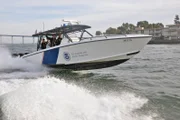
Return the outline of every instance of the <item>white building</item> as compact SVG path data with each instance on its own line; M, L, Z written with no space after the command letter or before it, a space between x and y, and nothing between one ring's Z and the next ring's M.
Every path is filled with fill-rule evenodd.
M139 27L135 29L136 30L131 33L136 34L146 34L153 35L154 38L157 38L164 37L164 39L171 40L176 39L180 39L180 25L168 25L164 28L160 28L150 29L146 29Z
M168 25L167 24L166 29L168 29L168 30L164 32L164 36L169 38L169 40L174 39L179 39L180 37L180 25Z
M162 28L154 29L146 29L139 27L134 29L136 30L131 33L136 34L144 34L153 35L155 37L161 37L163 33L162 30Z

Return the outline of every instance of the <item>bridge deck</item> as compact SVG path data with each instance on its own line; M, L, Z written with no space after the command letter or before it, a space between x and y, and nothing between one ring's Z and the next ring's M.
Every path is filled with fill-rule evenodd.
M26 40L27 42L30 38L33 44L34 42L35 44L35 39L38 38L30 35L21 35L17 34L19 35L13 34L0 34L0 44L6 43L10 43L7 41L11 40L10 44L11 43L12 45L15 41L15 44L17 40L14 39L17 38L21 38L21 42L24 44ZM18 40L19 42L19 39Z

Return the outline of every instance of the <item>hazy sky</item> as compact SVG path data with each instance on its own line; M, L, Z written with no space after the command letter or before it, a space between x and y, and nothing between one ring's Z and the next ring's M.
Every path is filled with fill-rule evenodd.
M161 22L165 24L172 24L176 14L180 15L180 0L0 0L1 4L0 11L0 34L26 34L30 35L34 33L36 29L41 32L44 21L46 31L47 30L61 25L62 19L69 19L82 21L80 22L92 26L92 30L89 31L95 33L96 29L97 30L105 31L108 27L113 26L111 27L116 27L120 26L124 22L129 22L135 24L141 20L147 20L150 22Z

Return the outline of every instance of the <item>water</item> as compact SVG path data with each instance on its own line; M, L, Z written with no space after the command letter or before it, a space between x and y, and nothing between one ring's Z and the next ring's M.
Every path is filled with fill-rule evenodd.
M179 63L180 55L180 45L147 45L142 52L129 61L118 66L105 69L86 71L77 71L79 72L56 70L47 68L29 63L19 58L12 58L10 54L12 52L20 52L24 49L28 52L37 50L35 45L27 45L24 47L21 45L12 45L5 47L0 47L1 52L0 55L0 119L5 120L63 120L178 120L180 117L180 61Z

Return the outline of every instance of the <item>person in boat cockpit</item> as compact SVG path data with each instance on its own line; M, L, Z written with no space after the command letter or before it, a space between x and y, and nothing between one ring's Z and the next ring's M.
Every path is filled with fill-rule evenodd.
M46 49L46 46L48 42L45 41L45 39L42 39L41 45L41 49Z
M61 34L60 33L58 37L55 41L55 45L60 45L62 40Z
M56 38L56 36L54 34L52 37L48 37L46 34L46 38L50 41L50 47L56 46L55 45L55 43L54 45Z

